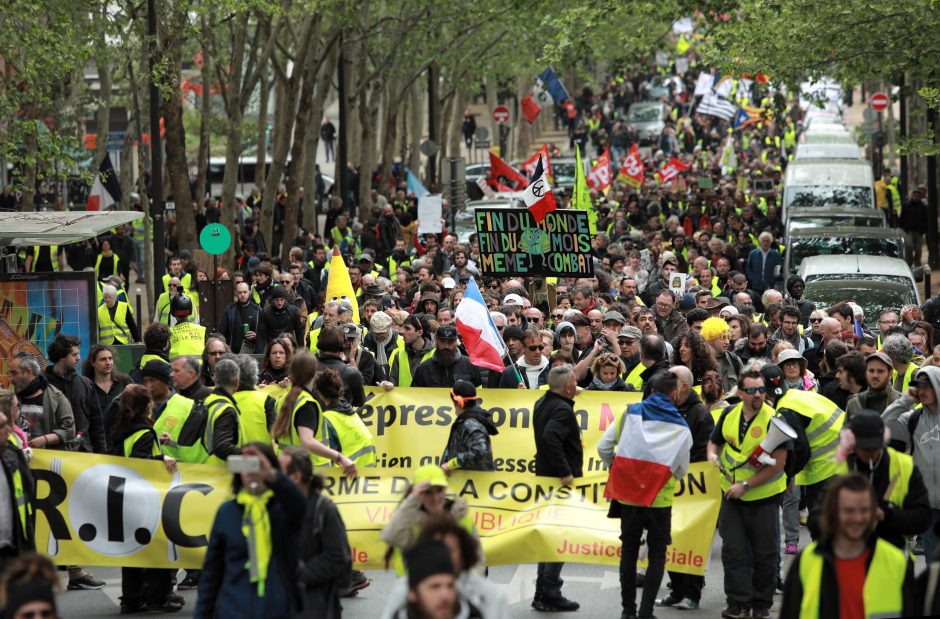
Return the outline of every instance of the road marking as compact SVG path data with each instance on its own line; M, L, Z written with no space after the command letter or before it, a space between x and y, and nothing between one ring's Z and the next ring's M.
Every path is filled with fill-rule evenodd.
M533 599L535 592L535 582L537 575L537 564L521 564L516 569L510 582L497 585L506 597L509 605L513 605L523 601Z

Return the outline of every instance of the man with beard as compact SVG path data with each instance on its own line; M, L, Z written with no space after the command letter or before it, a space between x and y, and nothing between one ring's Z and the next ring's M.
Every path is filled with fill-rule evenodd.
M228 306L223 313L218 326L218 332L224 336L229 344L232 351L237 353L242 351L242 346L247 343L251 351L259 350L255 347L261 308L251 300L251 291L247 282L239 282L236 286L236 301Z
M304 272L304 277L311 285L315 292L320 293L324 289L323 280L324 273L328 272L326 250L322 244L316 242L313 246L311 259L306 264L307 267Z
M295 305L288 303L287 298L287 292L284 287L278 285L274 287L271 293L271 303L261 311L257 334L257 351L263 351L269 341L276 339L284 333L293 333L296 342L303 342L303 322L300 312Z
M76 337L59 334L47 347L47 357L51 364L46 368L45 377L48 383L63 393L70 402L75 423L76 436L82 436L81 441L72 447L73 450L98 453L107 453L103 416L94 393L95 388L91 380L77 372L80 356L80 340Z
M392 619L454 619L481 615L458 595L456 584L456 571L450 551L443 541L429 540L414 545L404 553L405 562L408 572L408 590L406 602L392 617Z
M689 332L689 324L676 306L676 298L673 292L668 289L664 289L657 295L655 306L657 325L659 332L663 337L667 341L673 342L679 337Z
M802 299L803 294L805 290L805 281L798 275L791 275L786 282L786 290L788 294L784 299L785 304L796 307L800 313L800 323L804 328L808 328L810 315L816 308L812 302Z
M623 303L630 305L637 303L638 286L635 278L631 276L626 276L621 280L620 285L619 300Z
M453 265L447 272L454 280L458 280L463 275L470 275L479 279L480 274L477 268L473 265L469 263L469 257L467 252L463 249L457 249L454 253Z
M657 334L658 332L653 310L644 307L639 310L636 315L636 325L644 335Z
M436 336L436 349L431 358L421 363L415 372L412 387L452 387L456 380L466 380L478 388L483 384L479 369L465 356L458 350L458 334L455 325L444 325L438 328Z
M705 406L712 414L714 419L721 410L728 406L728 402L722 398L721 380L717 370L710 369L705 371L702 377L701 390L701 398Z
M767 326L760 323L752 323L749 328L746 341L738 345L735 351L743 363L755 358L771 358L771 353L777 342L769 338Z
M383 263L393 252L396 246L396 242L402 240L401 225L395 216L393 207L387 203L383 208L376 227L377 235L378 260Z
M864 409L877 411L881 415L888 406L900 398L901 394L891 387L891 374L893 367L890 357L883 352L879 351L868 356L865 360L865 378L868 388L850 397L846 405L846 413L849 418Z
M434 349L427 318L419 314L409 314L400 328L396 348L389 358L389 381L392 385L400 387L411 387L414 374L421 363L427 360L433 355Z

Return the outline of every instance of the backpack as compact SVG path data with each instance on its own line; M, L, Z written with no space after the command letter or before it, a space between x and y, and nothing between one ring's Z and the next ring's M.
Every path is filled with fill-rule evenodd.
M323 546L322 539L326 513L333 504L329 498L318 493L314 505L308 505L308 514L305 524L312 525L309 531L304 537L309 536L316 554L322 551ZM339 576L334 579L333 583L337 591L341 594L349 590L352 585L352 556L347 542L344 548L343 567ZM309 513L312 507L312 517Z
M923 413L924 408L918 408L913 411L907 422L910 439L910 453L913 457L915 449L915 444L914 435L916 428Z
M189 447L194 445L201 441L204 435L208 417L208 410L203 400L197 400L193 405L180 431L177 442L181 446Z
M788 409L778 410L778 415L794 430L797 435L796 439L789 441L787 459L784 470L788 480L793 478L804 469L811 457L811 452L810 443L805 429L799 415L793 411Z

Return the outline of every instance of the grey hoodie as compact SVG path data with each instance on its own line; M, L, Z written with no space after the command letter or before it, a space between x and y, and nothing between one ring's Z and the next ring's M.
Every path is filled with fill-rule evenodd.
M929 494L931 508L940 510L940 404L934 406L934 411L925 407L915 428L913 438L909 430L909 421L914 412L914 403L908 393L903 393L899 399L886 408L882 416L893 440L904 442L908 452L912 442L916 446L913 454L915 463L922 475ZM926 366L916 373L926 373L929 377L934 391L940 398L940 367Z

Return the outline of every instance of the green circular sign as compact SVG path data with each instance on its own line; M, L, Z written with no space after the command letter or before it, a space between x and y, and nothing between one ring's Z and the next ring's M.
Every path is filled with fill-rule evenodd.
M205 225L200 235L200 245L206 252L212 255L216 255L223 254L230 247L232 239L230 231L226 227L219 223Z

